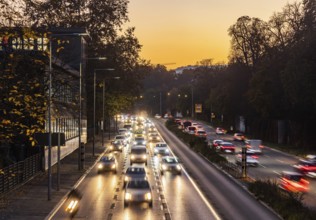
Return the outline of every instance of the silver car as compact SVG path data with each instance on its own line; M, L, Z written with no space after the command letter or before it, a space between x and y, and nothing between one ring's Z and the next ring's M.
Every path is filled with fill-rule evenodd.
M162 142L159 142L161 143L157 143L154 147L153 149L154 151L154 155L167 156L168 156L170 152L167 144Z
M246 154L246 165L249 166L253 166L257 167L259 164L258 157L259 159L258 155L254 151L247 149ZM242 155L241 150L236 156L235 160L237 165L242 165Z
M138 179L145 180L147 179L146 172L145 168L140 166L139 167L131 166L133 167L128 167L125 173L124 174L124 188L128 182L134 179Z
M153 206L153 202L152 191L149 182L146 180L135 179L128 182L125 188L124 203L124 207L126 207L131 203L138 202L136 203L142 202L146 202L150 205L148 206L151 207Z
M163 175L165 171L169 171L173 173L177 173L177 174L181 175L181 171L182 169L180 164L177 158L170 156L166 156L161 159L160 166L160 171L161 175Z

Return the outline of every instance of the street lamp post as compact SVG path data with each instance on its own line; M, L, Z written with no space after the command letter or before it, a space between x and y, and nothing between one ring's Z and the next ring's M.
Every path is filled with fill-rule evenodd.
M88 36L88 34L86 33L67 33L55 34L51 33L49 39L49 79L48 110L48 200L51 200L51 187L52 183L51 164L51 156L52 140L51 133L52 135L51 126L51 106L52 98L51 100L52 86L52 37L57 36L80 36L80 43L82 46L82 36ZM79 102L79 124L78 122L79 130L79 148L80 150L81 138L81 121L80 123L81 117L81 81L82 69L81 71L82 63L82 48L81 46L80 57L80 65L79 76L80 80L79 97L80 101ZM80 151L79 149L78 166L80 170ZM58 155L58 158L60 158L60 155ZM61 161L56 162L59 164L60 162Z
M194 98L193 87L192 85L191 92L191 117L194 118Z
M94 72L94 81L93 85L94 89L93 102L93 156L95 156L95 136L96 118L96 72L99 71L103 71L101 70L108 71L112 71L115 69L109 68L105 68L103 69L95 69ZM104 126L105 125L103 124L102 131L102 148L104 145L103 130ZM104 90L103 92L103 100L104 98ZM103 85L103 91L104 89L104 83ZM104 108L104 103L103 105L103 110ZM104 119L103 121L103 122L104 123ZM104 118L104 116L102 117Z
M103 82L103 99L102 104L103 102L102 106L103 105L102 111L102 115L103 129L105 125L104 117L105 118L104 114L105 106L105 80L106 80L104 77ZM104 133L102 129L102 146L104 146ZM109 121L109 132L108 130L109 136L108 135L110 141L111 136L110 131L110 119ZM106 78L109 79L115 79L117 80L121 78L119 77L112 77L110 78Z

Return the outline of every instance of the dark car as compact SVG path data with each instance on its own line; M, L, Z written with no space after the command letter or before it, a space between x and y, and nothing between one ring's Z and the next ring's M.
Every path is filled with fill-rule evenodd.
M110 152L117 151L118 151L122 152L123 150L124 145L123 145L121 141L112 141L109 147L108 148Z
M134 139L134 145L142 145L146 146L146 141L144 137L143 136L143 135L139 136L136 136Z
M101 157L99 162L98 163L98 175L100 172L107 171L113 171L115 174L117 171L117 162L115 158L116 157L114 157L110 155L106 155Z
M124 188L128 182L134 179L140 179L145 180L147 179L146 172L145 168L143 167L137 167L131 166L133 167L128 167L125 173L124 174Z

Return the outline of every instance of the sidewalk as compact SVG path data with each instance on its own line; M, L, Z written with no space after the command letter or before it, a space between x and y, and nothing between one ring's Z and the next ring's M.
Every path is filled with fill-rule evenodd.
M92 142L85 145L85 163L83 171L78 171L78 152L77 150L63 159L61 160L60 177L60 190L56 191L57 183L57 165L52 166L52 181L51 200L48 202L48 177L47 173L41 173L25 184L17 189L9 193L9 195L0 202L0 220L43 220L66 194L70 191L75 184L85 172L86 170L94 164L96 159L104 152L105 148L101 148L101 139L98 137L95 145L95 156L92 155ZM109 141L105 138L105 144Z

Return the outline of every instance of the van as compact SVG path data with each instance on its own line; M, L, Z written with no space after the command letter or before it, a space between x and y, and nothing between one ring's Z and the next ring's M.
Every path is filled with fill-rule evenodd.
M252 149L250 150L258 154L262 154L264 152L262 151L263 149L262 141L258 139L248 139L250 140L246 140L245 142L247 149Z

